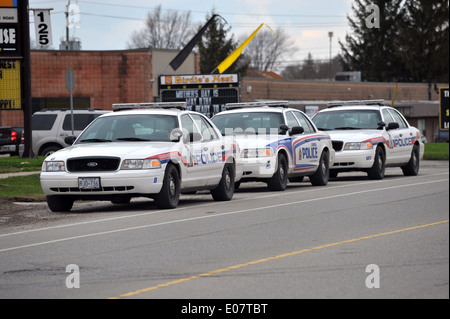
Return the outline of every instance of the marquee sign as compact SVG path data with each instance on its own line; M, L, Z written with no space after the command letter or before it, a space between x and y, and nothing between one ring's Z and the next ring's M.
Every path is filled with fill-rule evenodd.
M5 109L21 109L21 91L20 68L20 60L6 60L0 59L0 110Z
M199 112L211 117L217 113L224 111L226 103L237 103L241 101L240 83L238 74L213 74L209 75L163 75L159 77L159 85L160 97L162 102L187 102L187 109Z

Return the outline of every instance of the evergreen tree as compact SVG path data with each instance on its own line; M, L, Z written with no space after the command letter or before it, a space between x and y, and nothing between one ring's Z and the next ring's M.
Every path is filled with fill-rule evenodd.
M396 55L395 40L399 35L398 22L404 20L402 16L404 13L401 9L403 0L356 0L352 7L355 18L347 17L353 33L345 37L346 43L339 42L342 50L341 59L345 71L361 71L363 79L367 81L389 81L404 80L405 72L405 63ZM367 10L371 4L375 4L379 9L379 24L375 25L371 24L377 21L371 21L371 10Z
M227 35L231 28L231 27L226 28L223 19L217 18L211 24L206 31L202 39L199 43L200 65L200 72L203 74L209 74L214 71L219 64L225 59L239 46L233 42L233 36L227 39ZM248 63L242 63L246 59L242 55L230 68L226 70L226 73L239 73L244 76L248 68ZM215 12L213 11L209 17L205 20L209 20Z
M405 2L403 10L404 21L400 27L400 32L397 45L398 55L406 63L406 68L409 73L411 81L420 82L424 81L429 83L442 82L449 83L449 5L448 1L438 0L421 1L415 0L410 0Z

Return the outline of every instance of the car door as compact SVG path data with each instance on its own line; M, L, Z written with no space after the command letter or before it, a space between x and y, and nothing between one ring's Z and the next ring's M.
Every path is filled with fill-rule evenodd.
M295 126L300 126L304 128L304 133L292 136L292 148L293 154L294 172L313 172L317 169L319 160L318 159L318 150L317 143L311 139L312 132L310 126L302 117L294 115L294 112L288 111L286 114L286 122L290 129Z
M222 140L213 127L205 117L199 114L191 114L195 124L202 134L203 140L202 139L200 158L202 170L205 174L203 178L207 179L207 185L217 185L222 177L222 173L223 161L222 157L223 149Z
M184 139L183 144L182 157L186 160L187 170L186 168L187 173L186 176L183 176L183 188L190 188L201 187L206 185L205 168L201 161L202 145L202 140L190 139L196 134L201 134L190 115L185 114L180 117Z
M413 131L403 117L397 110L393 109L388 109L388 111L394 120L395 122L399 124L399 128L389 131L392 135L393 143L393 154L395 158L395 163L407 163L410 159L413 147L413 142L415 138Z

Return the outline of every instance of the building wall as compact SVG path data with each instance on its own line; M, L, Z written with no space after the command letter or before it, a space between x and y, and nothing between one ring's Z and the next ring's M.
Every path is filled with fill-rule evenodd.
M49 98L53 97L70 96L65 84L65 73L68 67L73 69L75 76L75 85L72 97L86 97L90 98L92 108L111 108L112 103L125 103L152 99L150 81L152 74L152 51L132 51L33 51L31 56L32 98L43 97Z
M89 98L91 108L110 109L113 103L150 102L158 95L157 86L159 73L170 74L199 74L199 56L192 54L177 72L165 67L178 52L171 50L141 50L105 51L31 51L31 70L32 98L70 97L65 85L65 72L69 66L73 69L75 76L74 98ZM300 81L291 81L279 79L253 78L242 78L241 93L243 102L258 100L322 101L380 99L390 102L394 95L395 83ZM431 141L438 121L438 113L435 105L422 104L413 106L411 114L404 114L413 126L421 119L425 119L427 140ZM417 101L425 101L429 99L429 89L426 83L399 83L395 101L397 105ZM23 126L23 110L1 110L0 115L0 126L12 125ZM440 96L432 89L431 101L437 102ZM437 87L448 87L447 83ZM326 107L326 103L322 103L320 108Z

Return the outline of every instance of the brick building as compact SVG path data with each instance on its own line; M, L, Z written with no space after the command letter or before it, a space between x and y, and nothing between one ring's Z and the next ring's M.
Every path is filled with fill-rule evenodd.
M69 93L65 86L65 73L68 67L73 69L75 76L75 85L73 93L74 108L83 108L111 109L112 103L148 102L158 99L157 77L161 74L175 74L172 69L166 67L179 51L169 50L155 50L140 49L136 50L106 51L61 51L55 50L31 52L31 75L33 112L46 108L70 108ZM394 94L395 84L389 83L310 81L295 81L269 77L246 77L241 80L241 101L266 100L284 100L297 101L300 109L313 105L324 108L327 101L338 100L383 99L389 104ZM412 124L419 127L430 142L438 123L438 102L439 94L429 88L426 83L399 83L395 106L399 108ZM0 126L13 125L23 126L23 110L0 110ZM192 53L176 73L177 74L199 74L199 57ZM442 84L437 87L448 87L448 84Z

